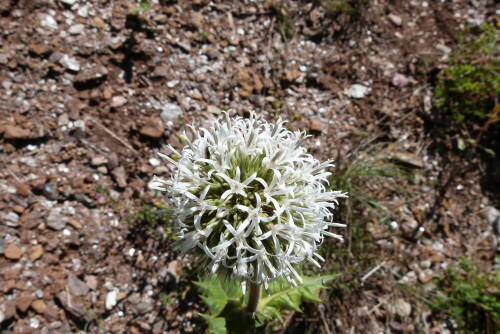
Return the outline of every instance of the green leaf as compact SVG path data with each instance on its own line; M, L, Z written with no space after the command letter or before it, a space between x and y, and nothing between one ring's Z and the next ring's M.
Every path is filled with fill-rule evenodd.
M151 7L150 3L146 0L141 0L138 7L135 8L131 10L132 13L137 14L141 12L143 12L148 11Z
M465 143L462 139L458 139L457 143L458 149L463 151L464 149L465 151Z
M227 334L226 323L226 322L225 318L217 317L213 317L209 315L203 314L199 314L200 318L201 317L207 322L208 326L208 333L219 334Z
M296 288L290 287L284 279L277 280L269 285L270 291L270 295L262 299L259 303L257 310L257 314L256 318L258 325L262 325L265 321L265 319L280 317L283 312L287 310L300 311L300 304L303 302L322 302L318 295L321 289L325 288L324 283L335 278L338 275L329 275L311 278L303 277L303 283Z
M195 282L195 283L200 290L202 294L201 299L206 303L210 310L212 315L218 316L226 306L227 303L232 300L235 301L240 301L243 296L241 288L235 281L229 281L222 283L215 277L212 277L211 279Z
M497 156L496 155L495 151L491 150L493 149L487 148L483 148L484 151L493 157Z

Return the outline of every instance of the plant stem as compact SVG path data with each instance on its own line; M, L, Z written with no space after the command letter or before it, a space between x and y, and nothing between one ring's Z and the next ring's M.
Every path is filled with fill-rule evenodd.
M249 285L249 289L248 294L249 294L248 303L246 309L247 312L251 313L255 313L257 309L260 300L261 294L261 285L259 285L254 283L250 283Z

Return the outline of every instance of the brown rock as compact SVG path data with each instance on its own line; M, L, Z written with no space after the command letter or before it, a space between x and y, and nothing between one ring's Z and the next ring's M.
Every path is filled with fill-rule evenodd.
M4 254L6 258L16 260L20 258L23 254L23 250L17 245L12 243L7 246L4 251Z
M155 139L158 139L162 137L164 130L164 125L160 118L158 118L154 117L147 120L144 126L141 128L140 133L141 135Z
M2 289L3 292L6 293L10 291L15 288L16 284L16 281L12 279L10 280L8 280L3 284Z
M14 266L9 269L5 271L3 275L5 280L13 280L18 278L20 274L20 268L16 266Z
M116 299L118 300L116 301L120 301L123 300L126 296L127 295L123 292L119 292Z
M418 279L422 284L426 284L430 282L433 278L433 274L432 271L428 270L423 270L418 273Z
M188 22L189 20L189 24L194 27L199 28L201 27L204 19L204 16L200 13L196 12L192 12L190 16Z
M243 90L247 91L252 92L253 88L254 88L253 84L253 80L251 75L249 71L244 70L240 70L237 74L237 79L238 83Z
M323 130L323 123L319 120L315 119L311 121L309 125L310 131L313 133L321 133Z
M98 86L107 79L108 71L104 66L97 65L95 66L79 72L74 79L74 87L80 90L94 88Z
M31 308L36 312L39 314L43 314L46 308L46 305L43 300L39 299L34 301L31 304Z
M115 168L112 172L113 177L114 175L115 180L120 188L125 188L127 185L127 177L126 172L123 166L122 166Z
M27 295L23 295L19 297L18 297L16 301L16 306L18 310L22 312L26 312L35 298L33 296Z
M24 140L29 138L30 134L31 133L27 130L17 126L13 126L7 125L5 128L4 138L6 139L17 140Z
M68 276L67 283L67 287L70 293L74 296L84 296L88 293L89 289L85 283L72 274L71 274L69 275Z
M31 262L35 262L37 260L41 258L44 253L44 249L43 249L42 245L38 244L30 248L29 253L29 258Z
M43 57L43 56L47 56L52 52L51 47L43 43L34 43L29 45L28 49L30 53L36 56Z
M19 205L15 205L13 208L14 212L19 213L17 214L21 214L26 210L22 207L24 206Z
M98 281L96 276L92 275L86 275L85 278L86 285L92 290L96 290L97 289Z
M76 219L74 218L72 218L68 220L68 224L69 224L75 228L76 229L81 229L83 227L81 223Z
M93 23L95 27L99 29L103 29L105 27L105 23L99 16L95 16L93 20Z
M23 183L18 183L16 187L16 191L18 195L23 196L28 196L32 194L31 191L30 187L27 184Z
M59 319L59 308L53 305L46 305L43 315L48 321L55 321Z
M15 315L16 308L15 303L15 301L11 300L0 304L0 323L12 319Z
M121 96L116 96L112 97L110 106L113 108L118 108L123 106L127 103L127 99L125 97Z

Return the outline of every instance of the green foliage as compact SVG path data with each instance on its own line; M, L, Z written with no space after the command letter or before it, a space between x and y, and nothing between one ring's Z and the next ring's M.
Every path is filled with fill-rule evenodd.
M290 15L288 8L285 1L275 1L270 4L269 9L272 15L274 15L276 19L278 28L280 33L285 40L291 39L295 33L294 24L294 20L292 15Z
M251 328L264 326L271 321L275 319L280 319L282 314L287 310L300 311L300 306L302 302L322 302L318 295L321 289L325 288L324 283L334 278L334 275L311 278L303 277L303 283L296 288L290 287L284 278L269 284L270 296L263 296L258 305L256 313L253 315L244 311L246 299L242 292L241 287L238 282L231 280L222 282L214 277L214 278L199 281L195 283L201 292L201 297L208 307L210 313L199 315L207 322L209 333L241 333L241 328Z
M322 0L321 2L325 9L327 14L332 17L337 17L341 15L344 15L351 18L356 18L360 17L363 11L369 4L369 0Z
M441 111L452 114L459 122L466 121L474 123L483 122L490 117L495 106L495 100L500 94L500 82L499 31L495 26L486 24L478 28L467 27L464 31L460 33L457 48L450 59L448 68L441 73L435 88L435 104Z
M471 259L464 259L460 265L460 270L450 268L445 276L440 277L436 280L440 293L434 297L432 304L433 309L444 310L456 321L460 331L467 333L497 333L500 329L500 272L480 274L477 267L471 263Z
M262 299L259 303L257 310L256 317L257 325L262 326L271 319L280 318L283 313L288 310L301 312L299 306L304 302L322 302L318 295L319 295L321 289L325 288L325 283L333 279L337 275L329 275L327 276L312 277L314 278L303 277L303 283L296 288L290 287L288 283L284 280L278 280L269 284L270 295Z
M151 4L146 0L140 0L139 2L139 6L135 8L134 8L130 11L135 14L139 14L139 13L147 11L150 9L151 9Z
M391 145L386 143L370 144L374 138L367 137L368 144L361 144L345 156L338 156L335 160L336 167L332 170L333 174L330 178L330 188L348 193L349 198L338 207L335 222L347 224L345 231L345 242L342 246L335 242L325 242L319 250L320 254L326 259L333 259L332 261L328 260L326 264L328 272L341 273L340 278L334 282L335 296L354 291L360 287L360 277L379 260L372 234L369 228L371 224L381 226L389 232L389 222L395 219L397 215L396 209L387 208L382 201L393 193L401 197L410 198L411 191L404 184L416 178L412 169L393 159L394 149ZM381 189L387 194L380 195Z
M156 202L154 208L150 205L145 205L140 208L135 214L128 217L127 219L128 223L137 227L140 227L140 230L144 230L151 234L156 234L164 237L165 238L174 238L173 227L173 222L172 217L165 213L165 208L158 202Z

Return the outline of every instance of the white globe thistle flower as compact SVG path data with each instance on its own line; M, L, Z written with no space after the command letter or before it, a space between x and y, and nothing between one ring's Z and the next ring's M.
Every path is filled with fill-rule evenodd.
M169 147L178 157L178 161L162 155L174 167L170 181L156 177L148 184L152 188L166 193L174 212L178 239L182 252L193 251L197 265L220 277L239 279L244 287L246 283L263 284L267 289L267 283L283 276L293 286L302 280L293 266L307 260L319 267L317 260L325 261L316 251L325 236L343 240L341 236L328 231L329 227L342 227L346 225L333 223L333 211L338 197L347 197L343 192L330 190L324 186L330 173L326 169L332 165L330 160L322 163L309 154L301 144L307 136L303 131L291 132L284 127L284 122L279 118L275 124L271 124L253 114L249 119L238 118L232 119L226 114L223 122L216 121L211 129L200 128L200 133L193 128L194 140L182 136L187 143L180 153Z

